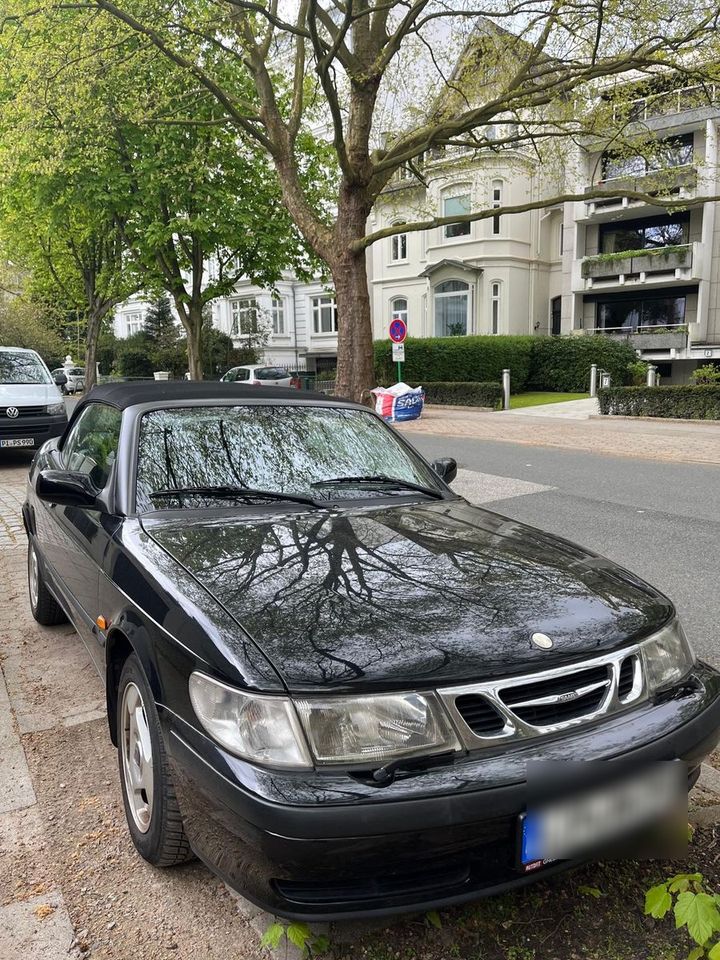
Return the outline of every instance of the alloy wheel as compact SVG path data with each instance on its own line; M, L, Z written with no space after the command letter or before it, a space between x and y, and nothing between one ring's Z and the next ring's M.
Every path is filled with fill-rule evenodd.
M151 825L153 806L154 780L151 736L141 691L135 683L130 682L124 689L121 708L121 728L120 746L122 757L122 767L128 806L136 826L140 832L146 833Z

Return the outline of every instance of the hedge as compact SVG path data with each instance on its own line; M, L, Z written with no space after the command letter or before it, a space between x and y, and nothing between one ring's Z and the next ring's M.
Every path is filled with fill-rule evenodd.
M530 360L534 336L465 336L460 337L426 338L407 338L405 345L405 361L402 374L404 382L423 384L441 382L480 382L501 381L503 368L511 368L515 391L523 389L530 373ZM396 367L392 360L390 340L375 341L375 365L378 382L394 382Z
M603 335L573 335L556 337L536 337L533 345L531 371L528 381L528 389L562 392L587 392L589 388L590 367L593 363L610 374L612 384L620 386L631 382L631 365L637 362L636 351L624 340L619 340Z
M688 419L701 419L720 420L720 385L686 385L651 387L644 386L624 387L612 387L598 392L601 413L608 415L640 416Z
M500 383L492 382L429 382L422 385L427 403L497 408L501 402L503 397L503 391Z
M627 342L600 335L587 335L557 337L501 335L435 338L409 338L406 343L403 379L407 382L421 383L480 382L501 381L503 368L510 368L512 393L517 393L527 389L561 392L581 392L589 390L590 367L592 363L609 372L615 385L630 382L629 366L638 358ZM396 367L392 360L390 341L375 341L375 372L379 383L394 382Z

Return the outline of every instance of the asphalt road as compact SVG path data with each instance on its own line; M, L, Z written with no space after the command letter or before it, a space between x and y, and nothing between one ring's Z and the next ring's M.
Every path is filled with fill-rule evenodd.
M677 605L688 634L700 656L720 668L720 466L663 463L641 459L619 458L500 442L413 435L412 442L427 457L453 456L462 468L552 488L523 494L524 484L518 484L520 495L491 501L487 508L588 546L631 569L670 596Z

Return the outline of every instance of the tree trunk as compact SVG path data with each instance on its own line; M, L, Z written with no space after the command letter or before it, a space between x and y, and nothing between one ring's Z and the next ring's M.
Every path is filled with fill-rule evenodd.
M372 319L365 253L352 253L352 244L364 236L366 220L369 213L362 191L347 187L342 191L335 234L335 254L328 258L335 289L338 315L338 345L336 395L360 402L370 402L369 390L375 386Z
M103 313L99 313L96 309L91 311L88 317L86 339L85 362L85 389L90 390L97 383L96 369L97 346Z
M193 302L189 304L182 299L174 296L175 305L186 334L188 362L188 368L191 380L203 380L202 331L203 320L201 303Z

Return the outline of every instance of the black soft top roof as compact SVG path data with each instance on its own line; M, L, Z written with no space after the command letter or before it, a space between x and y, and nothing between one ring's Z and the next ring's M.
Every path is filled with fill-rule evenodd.
M267 399L294 401L305 400L329 401L333 399L321 393L281 387L261 387L231 382L197 381L148 381L116 382L96 386L84 396L82 405L96 401L104 402L122 410L133 405L139 404L174 401Z

